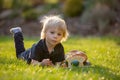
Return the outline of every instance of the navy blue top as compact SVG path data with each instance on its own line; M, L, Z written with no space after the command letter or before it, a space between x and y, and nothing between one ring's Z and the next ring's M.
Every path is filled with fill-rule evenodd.
M61 43L57 44L52 52L50 54L49 52L45 42L45 39L41 39L37 44L33 45L33 47L31 49L31 55L30 53L29 58L36 60L40 62L44 59L50 59L51 60L54 65L55 63L56 62L60 62L64 60L65 60L64 48L63 47Z

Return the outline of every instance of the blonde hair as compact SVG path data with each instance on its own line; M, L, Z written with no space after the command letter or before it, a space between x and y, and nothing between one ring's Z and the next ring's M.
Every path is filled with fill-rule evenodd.
M58 28L63 31L63 37L61 41L62 43L62 41L66 41L66 39L67 39L69 34L67 28L66 24L64 20L58 16L46 16L40 21L43 23L43 27L41 33L41 39L45 39L45 37L46 31L52 27Z

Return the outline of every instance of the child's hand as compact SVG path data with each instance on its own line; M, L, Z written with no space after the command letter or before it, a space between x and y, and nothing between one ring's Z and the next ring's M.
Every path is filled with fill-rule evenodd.
M41 63L42 66L53 66L52 60L51 62L50 59L43 59Z
M56 62L56 66L62 67L66 68L64 67L67 67L67 65L65 61L61 61L63 62Z
M65 67L63 68L69 67L64 63L60 65L62 66L60 67Z
M61 67L68 67L66 61L65 60L61 62Z

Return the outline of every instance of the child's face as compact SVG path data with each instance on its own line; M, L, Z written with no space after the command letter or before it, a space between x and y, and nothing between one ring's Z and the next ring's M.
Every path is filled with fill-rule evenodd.
M45 34L46 38L45 36L46 42L47 44L51 46L55 46L56 44L60 43L63 37L63 31L59 30L61 29L55 28L51 28L46 31L46 36Z

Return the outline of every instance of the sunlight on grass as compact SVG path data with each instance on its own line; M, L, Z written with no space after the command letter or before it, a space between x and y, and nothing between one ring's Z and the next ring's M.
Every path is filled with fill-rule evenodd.
M13 38L11 37L0 36L0 80L119 80L120 78L120 56L120 38L112 37L85 37L87 38L75 36L76 37L70 37L67 41L63 43L65 50L66 53L71 50L78 49L76 50L80 50L86 52L88 59L92 64L90 67L70 68L72 69L65 68L53 67L48 67L43 68L38 66L27 65L25 61L19 60L16 59L14 45ZM25 47L28 48L33 44L39 40L39 38L33 38L25 37Z

